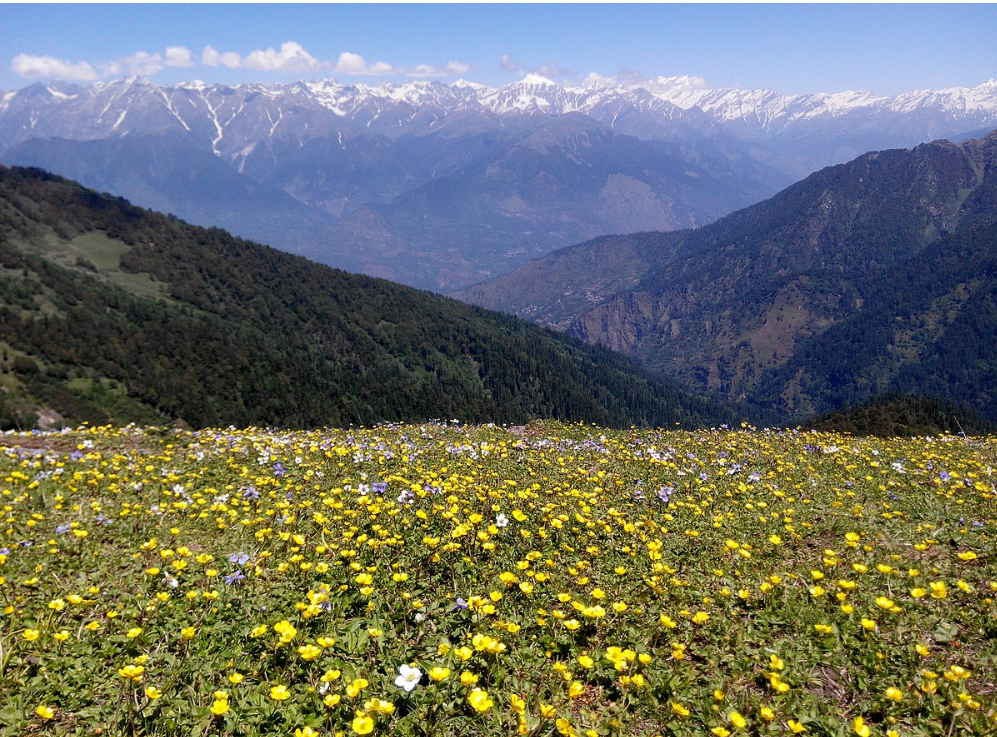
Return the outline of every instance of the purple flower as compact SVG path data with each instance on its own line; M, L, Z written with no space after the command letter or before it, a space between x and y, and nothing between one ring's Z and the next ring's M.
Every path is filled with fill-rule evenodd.
M469 607L468 603L461 597L457 597L455 605L452 607L451 611L464 610L468 609Z
M64 534L70 531L72 524L66 523L58 525L55 529L55 534Z
M386 491L388 484L386 481L381 481L379 482L375 482L372 486L373 491L379 495L383 495Z
M662 503L668 503L670 500L671 494L675 491L674 487L669 487L661 487L657 495L659 499Z
M273 468L274 475L278 477L283 477L286 473L286 469L281 462L278 461Z
M246 578L240 569L233 573L224 577L224 583L228 585L232 585Z
M231 554L228 558L229 562L235 565L244 566L249 560L249 555L241 551L236 553Z

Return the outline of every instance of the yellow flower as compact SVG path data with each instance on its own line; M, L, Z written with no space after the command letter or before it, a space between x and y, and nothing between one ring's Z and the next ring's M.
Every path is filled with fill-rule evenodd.
M886 597L880 596L875 601L876 605L884 609L891 609L894 605L893 601Z
M885 693L886 697L892 701L896 702L900 702L903 698L903 694L900 690L892 686L887 688Z
M672 702L671 707L674 713L683 718L689 716L690 710L684 706L676 702Z
M589 669L594 666L594 660L590 656L586 655L582 655L577 658L579 664L584 668Z
M444 667L437 666L430 669L428 673L431 680L435 682L439 682L447 678L451 674L451 670Z
M192 626L189 626L181 629L181 638L186 641L192 640L196 633L196 628Z
M351 684L347 686L346 691L347 695L351 698L354 698L368 686L369 684L367 680L362 678L356 678Z
M282 701L288 699L291 695L286 686L279 684L271 688L270 694L270 698L277 701Z
M569 720L563 717L555 720L555 725L557 732L565 737L576 737L577 733L572 726Z
M860 737L869 737L871 730L864 722L864 718L860 716L853 719L853 731Z
M578 681L574 681L569 687L568 692L569 698L574 699L578 698L583 695L585 691L585 687L582 683Z
M226 696L225 698L216 698L210 709L211 713L217 716L223 715L229 711L229 704Z
M392 714L395 710L394 705L386 701L375 697L369 700L364 703L364 710L387 714Z
M295 737L318 737L319 732L307 726L295 729Z
M702 624L708 621L711 617L705 612L699 611L692 617L692 621L696 624Z
M728 716L731 723L738 729L743 729L746 725L746 720L740 713L736 711L732 711Z
M233 672L228 677L229 682L234 685L237 685L243 681L244 677L241 673Z
M718 726L711 729L711 733L718 737L727 737L732 733L722 726Z
M50 707L46 705L41 705L37 708L35 713L39 716L44 719L53 719L55 711Z
M64 629L52 635L54 639L59 642L63 642L70 637L70 632Z
M323 702L327 707L332 708L338 705L341 701L341 696L338 694L328 694L324 697Z
M129 664L118 670L119 675L124 678L129 679L137 683L141 681L144 673L144 667L140 665Z
M974 560L978 557L976 553L972 551L965 551L957 555L958 558L964 561L970 561Z
M526 704L524 699L517 694L512 694L510 697L510 706L515 713L520 715L524 714Z
M372 718L371 718L363 712L358 711L352 723L352 729L356 734L365 735L370 733L373 731L374 723Z
M806 731L806 727L802 724L795 720L791 719L787 721L787 725L793 734L798 734Z
M133 639L139 637L143 631L141 627L134 627L129 629L126 635L128 638Z
M472 686L478 682L478 676L468 671L461 672L460 680L462 684L466 687Z
M154 700L161 698L162 694L162 691L154 686L149 686L145 688L145 694L149 699Z
M876 629L877 625L876 621L868 618L864 618L861 620L861 624L864 629L868 631L873 631Z
M760 707L759 714L762 719L766 721L771 721L775 718L775 714L771 708L762 706L764 707Z
M31 642L36 640L40 637L40 633L38 630L30 629L26 629L23 634L23 637L26 641Z
M474 688L468 696L468 701L473 708L480 713L488 711L494 704L487 691L479 688Z

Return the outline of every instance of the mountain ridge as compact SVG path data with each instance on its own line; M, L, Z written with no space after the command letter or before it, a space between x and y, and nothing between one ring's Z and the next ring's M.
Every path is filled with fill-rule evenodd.
M455 295L481 305L513 312L637 357L645 364L731 398L749 399L763 406L804 415L833 410L887 391L927 391L952 402L972 397L973 407L993 417L986 337L997 332L990 319L995 229L993 213L997 206L997 130L984 139L956 145L944 140L907 150L874 152L816 173L772 198L696 230L602 238L556 252L498 279ZM583 274L584 265L598 257L614 266L594 274Z

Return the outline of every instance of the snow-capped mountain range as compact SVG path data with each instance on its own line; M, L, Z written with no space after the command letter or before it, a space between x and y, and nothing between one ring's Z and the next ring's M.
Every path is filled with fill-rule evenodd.
M615 230L662 229L699 225L769 195L820 167L843 162L867 150L902 147L997 127L997 80L969 88L916 91L891 97L855 92L785 95L765 90L711 89L695 77L659 77L628 85L606 80L582 87L565 87L535 74L497 89L467 81L345 86L330 79L290 84L207 85L198 81L161 86L139 77L89 85L38 84L0 94L0 162L37 165L197 222L216 224L332 263L436 288L459 287L571 242ZM309 229L279 224L280 212L309 207ZM224 184L229 200L224 208L213 208L203 193ZM421 248L429 255L407 270L389 265ZM182 171L198 171L199 191L184 190ZM421 270L449 269L457 259L460 274L426 276ZM274 213L264 214L261 201L271 201Z
M91 138L157 130L173 126L186 131L206 131L215 146L233 150L249 132L271 136L305 113L324 113L330 121L354 124L392 137L429 131L455 114L493 116L585 114L619 132L630 133L636 117L646 119L653 138L666 140L687 135L689 128L702 132L702 126L729 127L740 135L756 139L803 131L818 122L842 129L875 115L882 128L929 136L937 132L963 132L997 124L997 81L992 79L976 87L913 91L890 97L862 91L785 95L765 90L711 89L691 77L655 77L635 86L601 82L584 87L565 87L532 73L518 82L495 88L460 80L452 84L419 81L375 86L340 84L331 79L285 84L207 85L198 81L159 86L139 76L90 85L40 84L2 94L0 102L0 146L7 148L25 139L40 136ZM299 136L318 135L320 131L304 129Z

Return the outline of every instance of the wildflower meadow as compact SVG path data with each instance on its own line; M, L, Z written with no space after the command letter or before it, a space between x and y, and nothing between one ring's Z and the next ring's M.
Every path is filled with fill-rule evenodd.
M591 426L534 423L523 428L435 423L307 432L84 427L72 431L0 434L0 731L4 735L585 735L882 735L915 737L997 733L997 491L997 439L944 436L886 440L748 427L698 431L605 430Z

